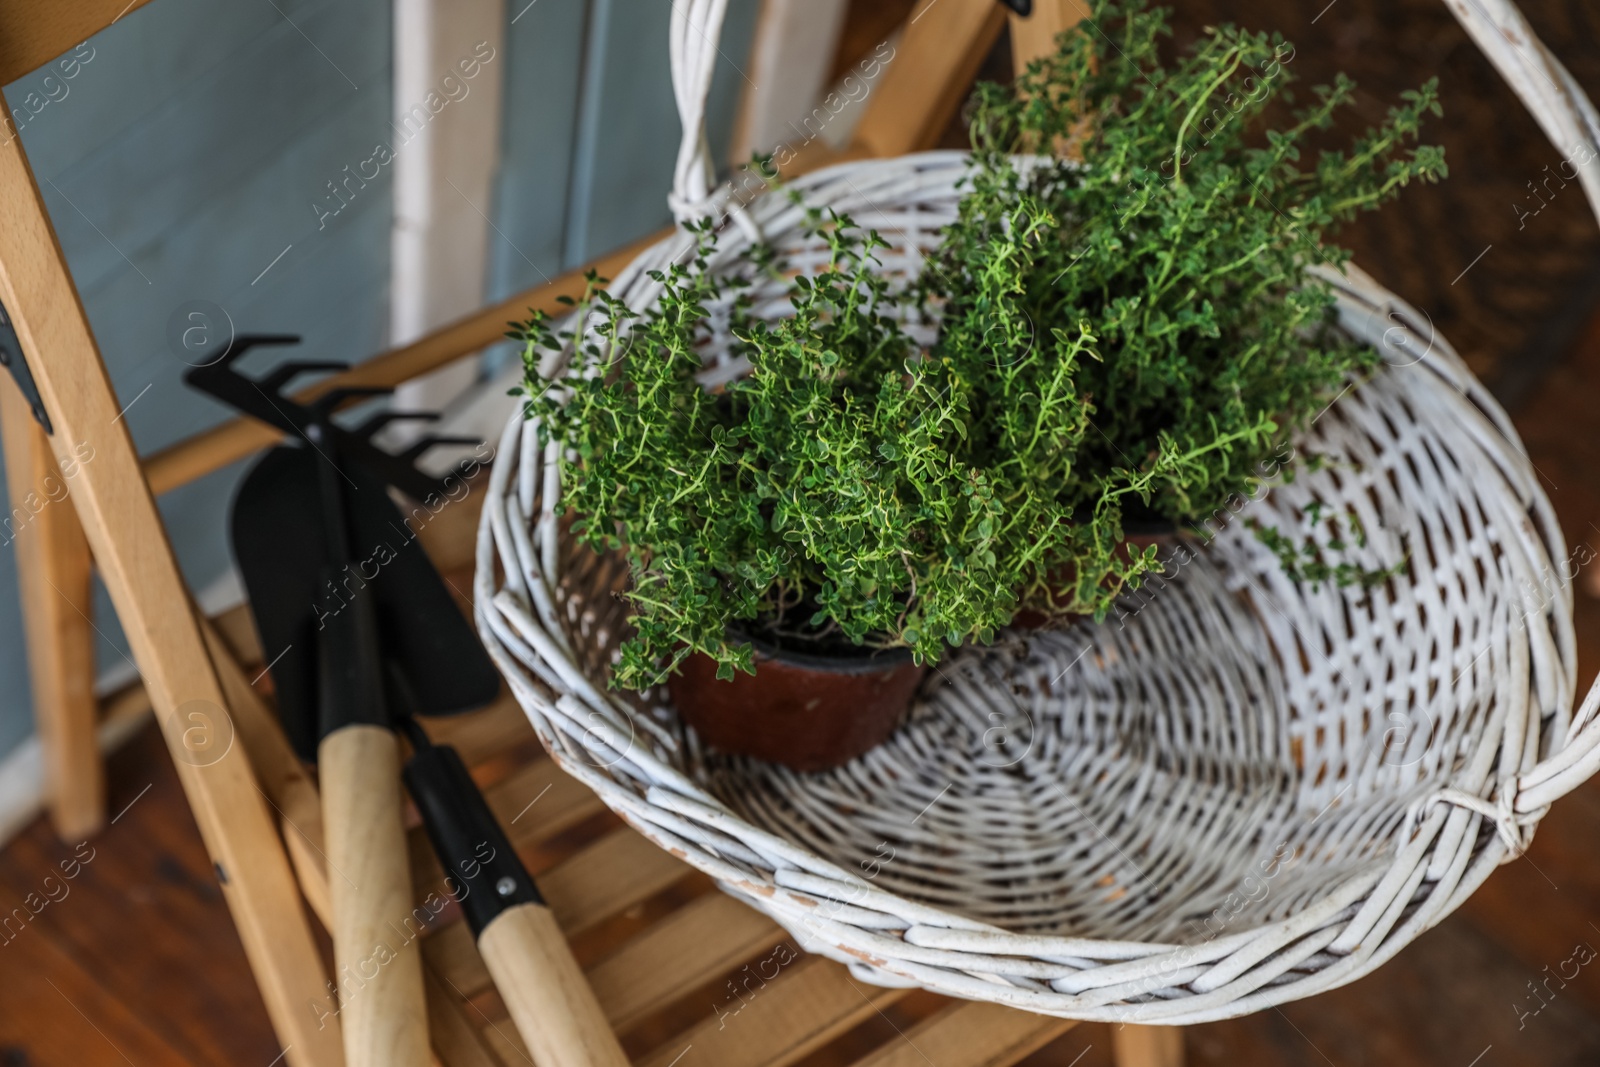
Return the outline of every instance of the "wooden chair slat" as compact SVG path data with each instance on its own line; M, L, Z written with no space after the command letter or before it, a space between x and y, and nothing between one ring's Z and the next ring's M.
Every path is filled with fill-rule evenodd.
M486 800L513 843L520 849L537 845L581 821L608 809L592 791L562 771L549 758L540 758L485 790Z
M567 937L576 937L666 889L693 872L693 868L658 847L630 828L617 829L539 877L539 886Z
M784 931L767 916L721 893L712 892L698 898L652 925L588 971L588 978L607 1017L621 1033L691 991L717 979L761 951L779 943ZM473 999L491 988L491 981L465 923L456 922L429 935L422 947L429 968L460 996Z
M323 820L318 789L286 738L266 698L255 688L217 627L196 609L201 631L231 712L230 723L249 759L257 784L276 819L300 888L315 916L328 928L331 910L323 843Z
M733 970L738 964L779 943L785 932L769 917L719 891L700 897L662 919L588 971L589 981L615 1029L624 1031L685 994Z
M455 921L428 933L421 944L426 968L458 996L471 999L490 987L491 981L468 926L464 921Z
M431 967L424 966L424 977L428 1009L429 1039L438 1062L446 1067L504 1067L503 1059L490 1051L490 1044L471 1019L472 1008L451 991Z
M14 381L0 389L0 430L11 510L7 519L8 539L13 542L36 724L44 759L45 797L56 832L64 841L85 840L105 826L105 775L97 728L97 706L93 690L95 635L85 619L93 610L92 558L74 507L53 506L67 487L47 437ZM10 526L19 515L25 519L15 531Z
M455 747L462 759L469 767L507 751L523 741L533 743L534 735L523 712L507 691L502 691L493 703L483 709L464 715L427 720L425 726L430 737L435 743ZM435 556L435 566L443 572L448 573Z
M889 157L934 147L945 127L958 108L982 62L1006 25L1005 8L991 0L923 0L913 13L894 52L885 58L886 68L868 99L852 143L861 154Z
M534 1062L531 1052L510 1020L506 1018L486 1025L482 1034L484 1042L490 1047L504 1064L524 1066ZM453 1063L448 1067L456 1067Z
M250 676L257 679L265 660L248 603L240 603L212 617L210 621L240 666L253 665L258 669Z
M1032 13L1027 17L1010 15L1010 32L1014 70L1021 73L1031 61L1055 53L1056 37L1063 31L1077 24L1088 12L1075 0L1034 0Z
M894 1039L856 1063L856 1067L925 1067L928 1062L937 1062L940 1067L1008 1067L1041 1048L1077 1024L1073 1021L1037 1015L998 1005L980 1002L952 1003L907 1031L903 1040Z
M1183 1031L1176 1027L1128 1025L1112 1029L1113 1058L1118 1067L1183 1067L1185 1058Z
M906 989L888 989L856 983L843 966L819 957L804 957L784 967L779 975L742 1001L734 1001L726 1014L716 1014L656 1049L640 1061L640 1067L670 1067L683 1055L682 1067L786 1067L821 1047L907 994Z

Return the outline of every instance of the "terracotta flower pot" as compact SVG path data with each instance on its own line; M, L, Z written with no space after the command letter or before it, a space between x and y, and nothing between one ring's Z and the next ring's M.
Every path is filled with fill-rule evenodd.
M700 653L687 658L666 684L679 713L710 746L724 752L749 755L805 772L826 770L844 764L888 739L906 712L927 668L915 665L906 650L891 650L848 658L794 653L756 643L755 675L737 672L732 682L716 679L716 662Z

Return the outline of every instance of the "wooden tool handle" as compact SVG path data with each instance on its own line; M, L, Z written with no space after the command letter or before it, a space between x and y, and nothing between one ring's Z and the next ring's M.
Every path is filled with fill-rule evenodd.
M523 904L504 911L484 928L478 940L478 948L501 996L538 1067L628 1067L629 1062L548 907L540 904Z
M371 725L351 725L327 734L318 748L334 931L335 964L347 1067L428 1067L430 1060L419 943L420 926L412 916L413 899L402 813L399 740L391 730Z

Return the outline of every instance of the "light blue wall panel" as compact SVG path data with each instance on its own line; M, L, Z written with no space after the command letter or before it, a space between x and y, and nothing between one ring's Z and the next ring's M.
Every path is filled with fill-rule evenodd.
M670 84L667 36L672 5L655 0L591 0L591 11L565 248L569 266L622 246L671 220L665 202L681 132ZM746 76L749 52L759 0L731 0L719 45L719 57L707 114L713 158L720 163L727 155L728 136Z
M503 91L501 156L495 182L495 224L502 234L490 234L489 299L500 300L565 270L562 244L572 164L572 146L577 117L587 15L591 5L585 0L565 0L561 3L509 0Z
M309 204L342 166L367 156L366 136L357 140L362 118L375 136L388 135L388 36L371 33L372 20L386 15L387 3L365 0L359 3L325 4L295 20L311 41L282 19L245 44L229 61L206 72L129 127L109 132L101 144L60 174L46 173L45 198L64 241L81 250L73 267L80 289L88 296L109 276L143 270L145 257L191 215L235 185L271 169L278 173L285 202L297 203L303 216L294 229L315 228ZM340 118L353 120L349 141L328 156L333 172L287 170L282 158L288 147ZM167 15L166 0L129 15ZM228 228L247 231L253 219L235 217ZM219 11L233 11L237 5L212 5ZM194 6L194 0L176 0L180 6Z
M205 299L225 309L236 331L301 332L305 341L293 356L361 360L386 346L392 168L385 167L337 214L320 219L314 202L331 203L327 187L385 143L403 152L391 127L390 0L274 0L274 4L162 0L131 13L87 44L94 52L69 81L52 67L6 87L8 102L49 99L34 113L23 107L22 135L114 382L136 444L145 454L228 418L230 413L181 385L186 366L168 341L169 320L184 302ZM486 299L498 299L643 235L669 221L664 202L680 132L666 71L669 4L658 0L508 0L504 61L494 66L504 85L502 153L496 180ZM225 510L245 465L238 464L165 496L159 503L188 581L201 589L228 567ZM0 756L31 730L12 551L0 545ZM714 153L723 159L744 76L758 0L732 0L710 110ZM126 645L103 591L98 596L102 667L121 660ZM261 354L253 371L287 356Z
M122 19L87 43L96 54L84 68L82 80L70 86L72 103L62 105L75 116L70 120L59 119L59 111L43 112L48 122L65 121L82 130L113 131L132 127L138 119L173 96L189 90L195 78L229 62L239 49L283 19L268 5L189 5L181 17L144 13ZM100 146L94 138L58 135L31 137L29 146L35 168L57 174ZM14 108L21 96L13 91L23 86L38 87L49 70L41 69L6 89L8 100ZM302 0L282 7L295 18L309 6ZM140 87L138 92L116 91L116 87ZM154 59L162 64L154 73L148 63Z
M667 36L671 5L652 0L571 0L558 4L511 0L508 18L504 124L489 263L489 298L502 299L637 239L671 221L665 202L679 139L679 122L670 90ZM731 0L708 116L715 159L723 160L744 80L759 0ZM491 374L516 353L504 343L486 354L486 372Z
M306 340L294 355L360 360L386 347L392 175L387 167L321 228L312 205L345 167L369 158L376 142L392 142L389 0L275 0L275 4L161 0L131 13L87 43L94 53L69 82L49 67L5 87L9 104L45 96L47 75L54 98L24 121L21 134L110 372L137 446L145 454L230 416L182 384L183 363L168 342L168 321L183 302L202 298L224 307L238 331L298 331ZM186 577L201 589L228 568L225 511L244 465L236 465L162 498L160 505ZM31 730L12 551L0 546L0 755ZM102 667L121 659L122 635L102 590L96 621L102 633Z

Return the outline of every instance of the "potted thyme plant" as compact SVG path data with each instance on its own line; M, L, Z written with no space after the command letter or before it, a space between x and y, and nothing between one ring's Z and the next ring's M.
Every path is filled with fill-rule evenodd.
M909 702L926 663L969 638L990 641L1050 549L1036 534L1067 522L1053 477L1069 466L1086 430L1083 403L1074 399L1070 352L1063 355L1060 390L1034 440L996 446L966 432L983 380L924 353L901 328L905 297L890 290L871 253L883 240L840 217L813 220L830 253L824 270L793 279L789 315L772 322L754 320L737 292L745 280L705 270L714 235L702 229L698 257L659 276L664 289L656 309L638 318L595 287L584 302L591 359L530 405L568 452L562 494L579 517L573 534L597 548L629 554L635 633L621 648L614 682L634 689L667 681L681 711L715 743L811 769L845 760L886 738ZM695 381L712 305L731 303L732 353L749 359L750 374L714 394ZM542 350L567 348L574 340L537 316L518 330L531 360ZM751 676L762 690L754 701L747 692Z
M915 285L891 287L873 255L885 240L842 216L811 214L827 265L788 278L789 314L765 322L742 293L756 273L784 271L769 253L728 272L706 269L717 237L710 221L698 228L695 255L655 277L663 289L655 307L636 314L593 284L565 327L537 314L511 333L524 344L529 412L563 449L563 499L576 515L572 534L597 549L627 554L634 634L621 645L611 682L635 690L666 683L681 714L714 746L813 770L842 763L885 739L909 704L925 666L966 641L987 642L1020 611L1101 616L1157 562L1157 551L1126 536L1134 522L1192 523L1250 485L1260 464L1376 359L1335 332L1330 292L1303 272L1309 261L1343 262L1323 231L1445 170L1440 149L1411 147L1424 112L1437 111L1432 82L1406 97L1380 128L1301 170L1301 145L1349 101L1352 85L1342 77L1283 127L1248 135L1289 80L1282 40L1220 26L1170 67L1157 58L1163 13L1101 3L1093 17L1104 33L1066 33L1057 54L1031 66L1013 87L980 86L973 114L973 162L958 216ZM727 331L749 374L712 391L696 380L712 330ZM923 348L901 326L914 311L941 323L936 342ZM1229 81L1241 68L1257 73L1256 88L1239 100ZM550 351L564 367L548 382L537 371ZM1065 146L1082 162L1040 153Z
M1058 52L1032 63L1011 86L979 84L972 111L973 166L958 217L921 282L921 298L942 311L942 332L930 358L953 360L968 373L987 363L980 432L1003 436L1038 397L1049 396L1059 354L1071 348L1076 390L1086 399L1091 429L1076 454L1075 476L1058 480L1059 502L1074 518L1021 600L1039 615L1103 613L1121 587L1113 560L1153 530L1197 527L1236 495L1252 496L1262 472L1347 383L1375 370L1379 353L1336 330L1332 291L1304 271L1312 262L1341 266L1350 254L1325 240L1331 230L1394 197L1412 180L1433 182L1447 175L1442 148L1414 143L1425 115L1440 113L1433 79L1410 93L1347 151L1326 150L1303 167L1305 145L1351 102L1355 85L1342 75L1298 111L1288 111L1292 47L1279 36L1216 26L1174 65L1161 62L1157 43L1169 32L1165 10L1103 1L1080 29L1063 34ZM1341 584L1376 582L1388 573L1345 568L1336 569ZM1288 122L1261 130L1274 102ZM1299 553L1315 552L1311 544L1280 534ZM1040 146L1065 147L1066 153L1040 155Z

